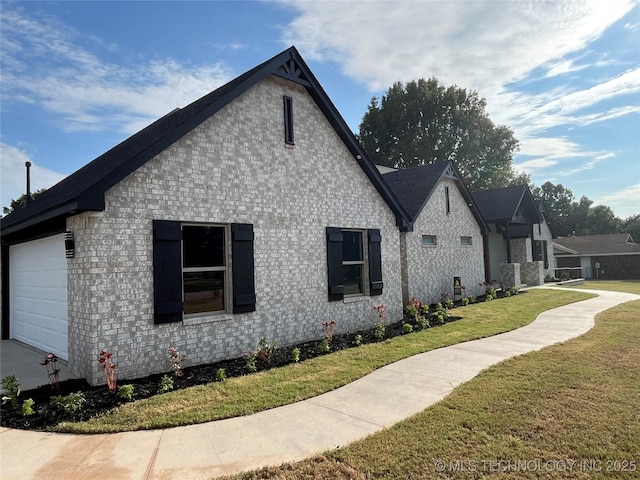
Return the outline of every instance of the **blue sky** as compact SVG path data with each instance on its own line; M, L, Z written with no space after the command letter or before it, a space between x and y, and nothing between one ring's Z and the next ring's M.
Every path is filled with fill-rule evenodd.
M182 107L294 44L355 133L372 96L381 96L393 82L435 76L441 83L475 90L487 100L487 110L495 123L510 126L522 145L515 159L516 168L531 174L534 184L560 183L572 190L577 200L584 194L596 203L610 206L621 219L640 212L640 1L632 0L540 2L534 1L462 1L364 2L276 0L272 1L198 2L1 2L1 202L4 206L24 192L24 161L32 161L32 190L52 185L175 107Z

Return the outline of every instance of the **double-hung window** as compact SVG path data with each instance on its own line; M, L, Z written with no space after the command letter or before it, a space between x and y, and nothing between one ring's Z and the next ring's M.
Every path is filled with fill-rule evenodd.
M184 225L182 229L183 282L184 315L209 312L218 312L226 310L227 274L227 255L226 240L227 236L226 227L222 226L196 225Z
M342 264L344 291L344 296L355 295L364 295L365 291L365 271L364 267L365 261L365 256L363 238L363 231L342 230L343 240L343 259Z
M338 301L350 296L376 296L383 294L381 240L380 229L356 230L327 227L327 258L328 290L329 301Z
M153 255L154 323L159 324L183 321L184 315L199 315L204 316L221 312L238 314L256 311L256 302L254 268L254 233L252 224L204 225L168 220L153 220Z

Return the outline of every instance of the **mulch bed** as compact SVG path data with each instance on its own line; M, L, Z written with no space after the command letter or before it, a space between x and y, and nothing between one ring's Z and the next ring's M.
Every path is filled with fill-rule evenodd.
M129 401L118 398L118 394L109 392L106 385L91 387L84 379L70 379L60 383L57 391L50 385L44 385L37 388L21 392L17 407L12 407L8 402L1 406L0 426L21 429L43 431L53 431L56 425L65 421L84 421L100 415ZM216 381L216 373L220 368L224 369L227 378L248 375L246 359L244 357L203 365L185 367L182 376L176 377L171 373L151 375L147 377L127 380L118 379L118 386L129 384L134 385L133 401L157 395L160 382L164 375L170 376L174 382L173 391L193 386L206 384ZM326 354L321 351L321 340L276 349L269 363L259 360L255 363L259 371L279 367L292 363L292 350L297 347L300 351L299 362ZM373 329L333 336L331 344L331 352L355 347L354 340L357 334L361 336L361 344L375 343L381 341L375 337ZM77 412L67 412L50 404L51 397L59 395L67 395L81 391L86 401ZM402 327L405 322L412 323L410 318L406 317L401 321L386 325L385 340L406 334ZM28 416L22 415L22 401L33 398L35 414ZM446 323L457 320L461 317L450 316ZM438 325L431 319L432 329ZM484 300L479 296L478 301Z

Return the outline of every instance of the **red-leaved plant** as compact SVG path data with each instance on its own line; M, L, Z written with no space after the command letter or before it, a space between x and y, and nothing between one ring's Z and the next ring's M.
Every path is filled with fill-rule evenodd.
M56 391L59 391L60 387L59 380L59 376L60 370L57 366L57 362L58 358L54 353L48 353L44 360L41 364L45 366L50 382Z
M100 350L99 355L98 362L102 365L108 388L110 392L116 392L117 372L117 364L112 361L113 354L106 350Z

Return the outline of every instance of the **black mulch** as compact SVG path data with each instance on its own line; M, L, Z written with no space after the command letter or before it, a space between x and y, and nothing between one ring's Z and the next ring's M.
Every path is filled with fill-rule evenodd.
M115 393L109 392L106 386L91 387L85 380L71 379L60 383L57 391L50 385L44 385L34 389L21 392L17 406L13 407L8 403L2 404L0 424L4 427L43 431L55 430L55 425L65 421L83 421L102 414L126 402ZM243 357L211 364L185 367L183 376L175 377L172 372L164 374L157 374L135 379L118 379L118 386L129 384L134 385L133 401L150 397L159 394L158 389L161 379L166 374L174 380L174 390L210 383L216 381L216 373L220 368L225 370L226 378L247 375L246 359ZM312 341L296 345L277 349L269 362L258 360L256 365L259 371L283 366L292 362L292 350L297 347L300 351L300 362L325 354L320 349L321 341ZM355 347L354 340L357 334L362 336L361 344L374 343L380 341L375 337L373 329L334 336L331 343L331 352ZM66 395L81 391L86 399L83 405L77 412L66 412L49 404L51 396ZM404 322L413 323L406 316L403 321L386 325L385 340L404 334L402 326ZM22 403L29 398L34 400L35 415L26 416L22 415ZM450 316L447 322L458 320L460 317ZM437 326L436 321L430 319L431 325ZM482 301L484 297L479 297L478 301Z

